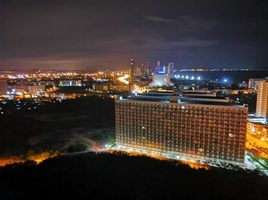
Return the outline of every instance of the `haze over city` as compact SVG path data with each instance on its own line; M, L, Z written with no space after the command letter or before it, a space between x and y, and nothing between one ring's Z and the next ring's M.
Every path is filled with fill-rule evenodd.
M130 57L134 57L137 63L155 62L159 60L166 62L172 61L179 67L185 68L194 66L215 67L238 67L262 68L267 67L268 59L268 38L268 16L267 1L262 0L252 1L248 0L236 1L189 0L185 1L170 0L166 1L155 1L151 0L143 1L116 0L112 1L94 0L87 1L83 0L48 0L44 1L36 0L1 0L0 5L0 20L3 31L0 32L0 68L24 70L33 69L65 69L76 70L81 69L92 70L108 68L127 68Z

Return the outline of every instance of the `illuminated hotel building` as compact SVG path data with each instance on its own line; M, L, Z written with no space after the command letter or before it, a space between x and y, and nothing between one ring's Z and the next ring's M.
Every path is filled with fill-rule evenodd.
M189 98L181 101L171 99L175 97L169 97L169 99L137 98L132 98L116 100L116 106L115 110L116 116L116 144L118 149L129 151L133 151L182 160L190 160L202 163L228 163L243 166L244 162L246 126L248 109L247 107L227 104L225 101L219 101L211 100L208 102L202 100L202 98L198 98L198 101L193 101Z
M258 82L257 98L256 115L256 116L265 118L266 123L267 122L268 116L268 81L263 80Z

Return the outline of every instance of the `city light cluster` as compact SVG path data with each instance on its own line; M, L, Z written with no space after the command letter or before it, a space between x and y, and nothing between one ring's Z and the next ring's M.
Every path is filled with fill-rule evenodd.
M199 80L197 81L201 80L201 77L200 76L196 76L182 75L177 74L173 76L177 79L186 80Z

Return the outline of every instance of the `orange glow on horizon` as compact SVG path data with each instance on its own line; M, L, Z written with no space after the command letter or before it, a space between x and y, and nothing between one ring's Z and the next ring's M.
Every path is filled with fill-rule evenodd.
M30 152L25 156L14 156L0 157L0 167L3 167L10 164L21 163L23 163L29 160L32 161L33 161L37 164L39 164L45 160L49 158L55 157L56 156L60 154L57 152L46 152L38 153Z

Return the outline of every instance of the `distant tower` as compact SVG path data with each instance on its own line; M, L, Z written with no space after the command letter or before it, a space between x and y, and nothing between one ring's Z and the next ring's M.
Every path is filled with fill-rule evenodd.
M146 69L147 75L151 75L151 74L153 70L151 68L149 61L147 61L146 64Z
M130 60L130 68L129 79L129 83L132 84L133 84L134 80L135 67L134 63L134 59L132 57Z
M173 74L174 72L174 64L175 63L171 62L169 64L168 62L168 66L167 73L169 74Z
M155 73L157 73L160 69L161 71L161 65L160 61L157 61L157 65L155 69Z

